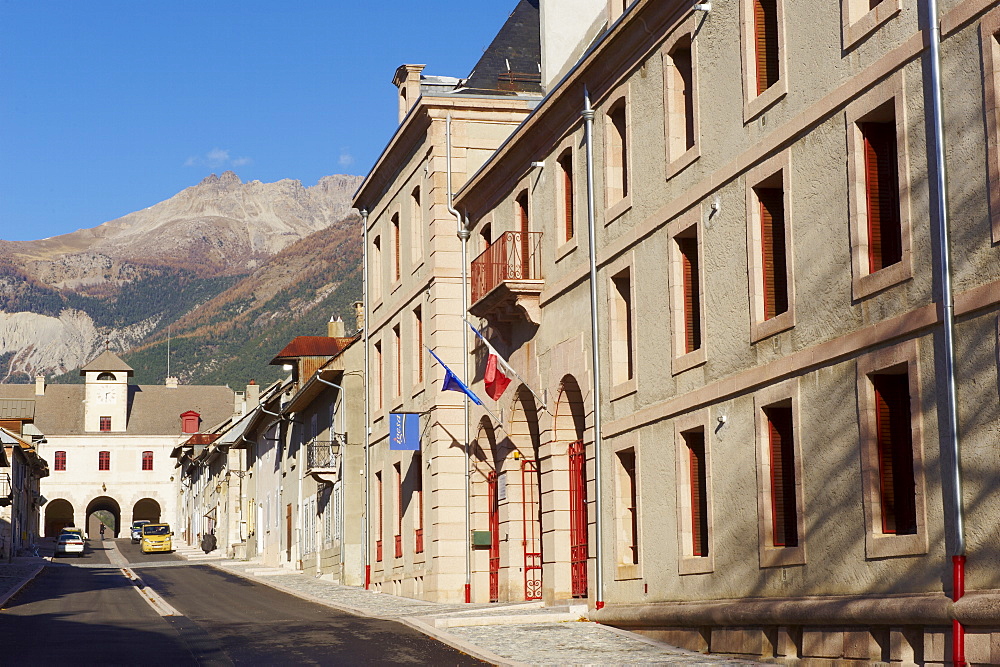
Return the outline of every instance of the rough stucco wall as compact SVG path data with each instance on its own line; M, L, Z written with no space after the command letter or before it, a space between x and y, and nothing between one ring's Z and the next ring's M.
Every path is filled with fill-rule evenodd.
M855 358L837 360L799 375L805 523L806 566L759 568L753 391L711 405L709 426L723 413L729 421L709 437L713 460L715 570L710 574L678 576L673 420L667 419L605 442L605 551L609 558L606 595L609 602L710 599L740 597L940 591L948 573L936 402L941 395L934 362L939 333L920 336L919 355L929 553L905 558L866 559ZM791 215L796 321L795 328L750 345L746 237L746 177L725 177L704 200L689 203L703 221L707 364L671 377L665 258L669 241L662 227L619 256L633 255L634 307L639 314L636 342L637 393L605 404L605 421L620 420L636 411L932 303L933 231L930 224L922 63L917 59L903 66L914 278L862 300L852 301L846 126L843 106L819 118L791 145ZM736 3L717 3L697 38L701 157L669 181L664 181L662 63L659 52L629 74L620 90L628 90L630 108L632 208L615 221L604 221L604 100L597 101L594 144L598 251L642 224L656 221L660 208L679 199L771 137L838 86L853 85L851 79L915 33L917 5L905 2L902 11L868 38L841 52L841 3L785 3L790 93L758 119L744 125ZM981 78L975 23L944 42L945 99L948 110L953 241L956 248L955 284L959 291L997 279L1000 269L987 218ZM960 323L958 344L960 399L969 514L970 588L998 588L995 517L1000 504L989 493L998 417L997 328L995 311ZM574 131L576 177L578 248L565 254L557 240L556 152L544 156L546 170L530 179L532 228L544 232L543 271L548 289L575 276L581 281L559 295L543 294L542 325L530 339L539 358L540 386L555 395L560 380L548 361L559 344L583 331L585 353L577 360L582 376L589 363L589 320L582 131ZM616 581L612 450L636 443L639 456L642 580ZM478 221L492 223L493 235L514 228L513 202L520 185ZM607 270L599 281L600 330L607 402ZM511 360L521 372L528 366L520 339ZM498 165L497 172L514 172L528 165ZM708 204L717 198L720 212L708 219Z

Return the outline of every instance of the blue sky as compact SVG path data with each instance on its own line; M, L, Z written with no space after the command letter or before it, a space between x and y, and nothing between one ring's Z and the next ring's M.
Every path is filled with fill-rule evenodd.
M517 0L449 0L354 2L323 1L245 2L173 0L157 3L111 0L0 0L0 240L31 240L88 228L163 200L208 175L232 168L244 181L292 178L311 186L324 174L366 174L396 127L396 97L391 81L395 68L402 63L426 63L425 73L465 77L515 5Z

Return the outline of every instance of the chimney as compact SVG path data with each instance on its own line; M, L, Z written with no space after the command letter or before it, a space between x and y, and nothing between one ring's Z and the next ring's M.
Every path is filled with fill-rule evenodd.
M341 338L345 337L345 325L342 319L338 316L331 316L331 319L329 320L327 329L329 338Z
M35 396L44 396L45 392L45 375L35 375Z
M364 302L360 301L356 301L352 304L355 310L356 320L356 330L360 331L364 329L365 323Z
M398 67L393 78L393 84L398 88L398 119L400 124L420 96L420 89L421 73L426 65L405 64Z
M260 401L260 386L256 384L255 380L251 379L246 388L246 395L247 411L257 407Z
M178 388L178 378L174 376L167 376L165 384L167 388Z

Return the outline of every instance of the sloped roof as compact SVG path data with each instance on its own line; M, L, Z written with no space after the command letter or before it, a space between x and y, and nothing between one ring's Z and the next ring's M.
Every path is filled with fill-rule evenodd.
M281 365L287 361L304 357L331 357L337 354L354 340L354 337L300 336L296 337L271 360L270 365Z
M22 399L0 399L0 419L15 420L30 420L34 418L35 404L34 400Z
M467 92L509 92L542 93L540 70L541 55L540 34L539 0L520 0L470 74L466 83Z
M198 412L205 424L217 424L232 416L234 401L234 392L226 386L182 385L172 389L161 385L130 385L128 417L125 435L182 435L181 413L190 410ZM0 399L33 399L35 403L35 426L47 436L88 434L84 429L86 385L51 384L46 386L44 396L35 396L35 385L0 385Z
M119 357L114 353L107 349L103 353L80 369L80 376L88 372L111 371L125 371L131 376L134 370Z

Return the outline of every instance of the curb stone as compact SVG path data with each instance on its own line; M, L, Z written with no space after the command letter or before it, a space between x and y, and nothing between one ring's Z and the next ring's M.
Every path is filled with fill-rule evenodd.
M5 605L26 586L44 569L45 565L44 564L36 566L38 567L30 574L18 582L6 593L0 595L0 609L4 608Z
M514 662L444 632L423 621L411 618L373 615L362 610L326 600L310 594L295 590L264 578L253 577L237 570L226 568L219 563L205 562L200 564L208 565L217 569L309 601L344 612L369 618L398 622L466 654L494 665L506 667L525 667L525 663Z

